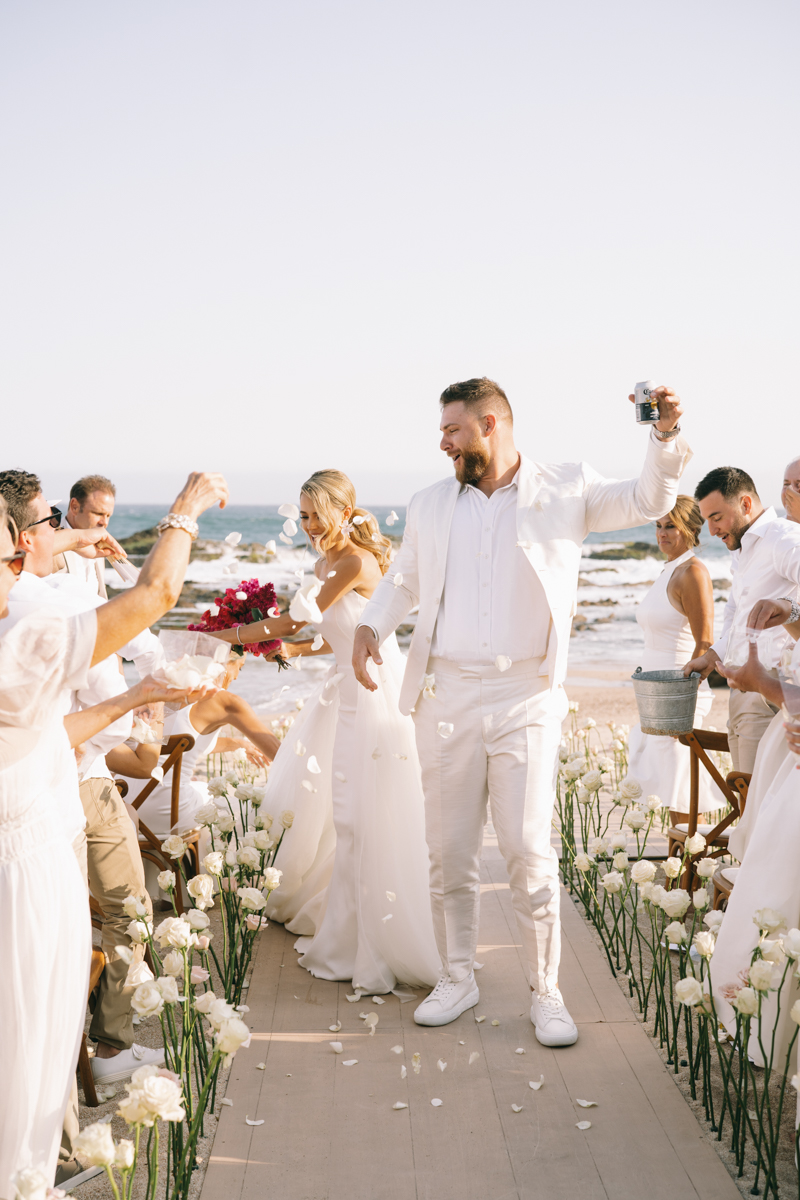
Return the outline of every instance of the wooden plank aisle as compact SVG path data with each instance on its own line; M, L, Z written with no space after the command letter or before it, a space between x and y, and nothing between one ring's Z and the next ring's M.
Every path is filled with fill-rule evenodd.
M389 996L383 1006L345 1000L351 986L312 979L297 963L292 936L276 925L263 935L248 995L252 1048L237 1055L226 1093L234 1106L223 1108L200 1200L420 1200L642 1200L736 1200L740 1192L708 1142L611 975L603 957L566 893L562 893L564 942L561 985L582 1034L576 1046L552 1051L537 1044L530 1020L528 993L504 865L490 835L484 849L479 983L482 997L476 1011L441 1029L423 1029L412 1022L414 1005ZM381 1020L370 1038L358 1013L375 1010ZM575 1102L577 1097L597 1101L597 1107L582 1110ZM410 1056L422 1055L422 1071L415 1076ZM342 1040L345 1053L336 1056L329 1041ZM544 1086L536 1093L527 1082L545 1076ZM579 1132L576 1121L591 1119L592 1129ZM245 1117L265 1120L262 1126L247 1126ZM409 1109L393 1111L395 1101L407 1102ZM341 1033L328 1031L340 1019ZM481 1056L469 1067L473 1050Z

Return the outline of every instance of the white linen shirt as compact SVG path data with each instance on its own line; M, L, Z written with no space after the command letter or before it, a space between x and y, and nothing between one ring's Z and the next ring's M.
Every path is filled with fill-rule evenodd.
M800 599L800 526L777 516L773 507L764 511L742 537L741 548L732 552L732 581L724 616L722 632L712 648L723 661L732 635L737 636L744 631L750 611L758 600L785 597ZM783 627L763 632L759 641L759 656L773 668L779 665L782 652L788 644L794 645L793 640Z
M551 617L549 606L539 577L517 542L518 471L512 482L488 495L472 485L462 485L455 506L448 544L444 588L432 640L431 655L462 664L492 665L500 654L516 662L546 657Z

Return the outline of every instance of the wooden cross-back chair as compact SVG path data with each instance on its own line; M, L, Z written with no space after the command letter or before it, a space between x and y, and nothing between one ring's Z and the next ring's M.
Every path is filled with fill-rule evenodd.
M706 839L706 848L688 862L681 885L688 889L691 883L694 861L701 857L717 858L728 852L729 826L742 815L746 798L747 776L734 770L724 779L707 752L729 752L728 734L697 728L677 739L690 750L690 808L686 822L677 822L670 827L668 834L669 855L683 855L686 840L698 832ZM700 766L707 771L729 805L729 810L716 825L699 822ZM743 785L743 792L736 783L738 779Z
M713 909L720 909L726 905L734 886L737 875L740 868L736 865L719 865L712 878L713 888ZM739 795L739 802L740 816L743 814L747 798L752 773L735 770L728 773L726 781Z
M85 1034L82 1034L79 1052L78 1068L83 1089L86 1105L90 1107L97 1107L99 1103ZM91 953L90 979L88 996L90 997L97 986L105 966L105 956L101 950L93 948Z
M179 820L181 769L183 754L194 747L194 739L189 733L171 736L162 747L162 753L167 756L163 764L163 779L172 771L171 788L170 830L174 829ZM139 844L142 858L154 863L160 871L171 870L176 874L175 903L178 912L182 913L184 909L181 878L175 862L164 854L161 848L163 839L156 837L139 816ZM186 835L182 835L194 865L194 873L199 873L200 868L198 847L199 832L195 831ZM160 783L157 779L150 779L132 803L132 807L137 811Z

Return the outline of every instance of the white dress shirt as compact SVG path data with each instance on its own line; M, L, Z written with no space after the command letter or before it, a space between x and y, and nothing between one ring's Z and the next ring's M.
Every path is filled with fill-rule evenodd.
M88 559L73 551L64 551L60 554L66 565L54 574L68 574L76 578L94 590L102 600L106 600L108 596L105 580L106 559ZM73 528L68 521L67 516L63 514L61 524L61 529L69 529Z
M732 552L732 582L725 611L722 632L712 648L723 661L732 635L738 637L745 629L750 611L759 599L800 598L800 525L778 517L774 509L770 507L764 511L742 537L741 548ZM764 632L759 640L759 656L773 668L779 665L782 652L788 644L795 645L783 626Z
M517 542L517 472L512 482L488 495L472 485L463 485L455 505L448 544L444 588L432 640L431 655L462 664L491 665L500 654L516 662L546 656L551 614L540 579Z

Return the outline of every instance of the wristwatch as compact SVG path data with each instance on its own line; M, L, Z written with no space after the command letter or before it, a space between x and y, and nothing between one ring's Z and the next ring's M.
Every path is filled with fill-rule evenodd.
M662 441L669 441L676 437L680 433L681 427L679 422L672 430L666 431L661 431L653 427L653 431L656 437Z
M171 528L181 529L190 534L191 540L195 540L198 536L199 528L197 522L185 515L170 512L157 523L156 529L159 534L163 533L166 529Z
M783 600L789 603L791 607L791 615L783 625L794 624L800 621L800 603L799 603L790 597L779 597L778 600Z

